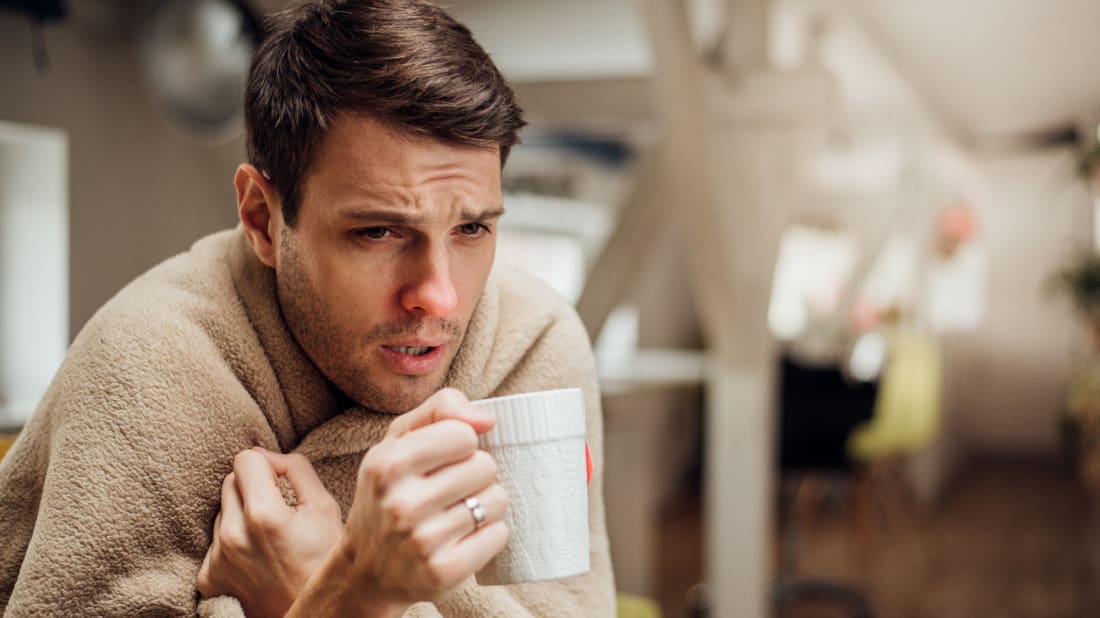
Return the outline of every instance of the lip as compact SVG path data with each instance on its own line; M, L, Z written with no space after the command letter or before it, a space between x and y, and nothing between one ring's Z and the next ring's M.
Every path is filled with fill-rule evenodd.
M380 348L384 360L393 372L401 375L418 376L430 374L439 368L444 358L444 353L447 346L446 342L433 342L417 340L396 342L383 345ZM398 352L394 347L432 347L432 351L420 356L414 356Z

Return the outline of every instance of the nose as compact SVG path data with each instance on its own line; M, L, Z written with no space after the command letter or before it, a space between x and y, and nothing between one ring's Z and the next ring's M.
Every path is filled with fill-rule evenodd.
M449 259L445 247L426 247L417 260L412 272L412 278L404 287L400 294L400 304L407 312L424 317L448 317L455 311L458 301L457 294L449 267Z

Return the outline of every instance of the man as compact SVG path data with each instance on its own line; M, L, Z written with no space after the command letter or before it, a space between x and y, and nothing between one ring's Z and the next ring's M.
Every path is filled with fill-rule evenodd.
M421 0L315 1L278 16L254 58L245 98L249 160L235 175L240 227L207 238L135 280L98 312L77 338L40 406L0 468L0 609L12 615L247 615L596 616L615 612L602 499L600 410L592 359L582 326L569 306L536 282L507 270L490 273L501 206L500 169L522 123L512 92L464 27ZM590 486L591 572L581 576L533 584L481 588L471 576L507 543L503 514L507 501L491 457L477 448L476 436L493 424L469 405L469 399L568 386L584 388L595 473Z

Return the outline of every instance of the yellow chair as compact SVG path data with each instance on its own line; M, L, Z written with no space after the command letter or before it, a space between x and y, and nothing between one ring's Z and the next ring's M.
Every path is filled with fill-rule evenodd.
M848 443L848 452L854 460L865 461L912 454L928 445L935 437L939 429L941 415L942 367L939 349L934 337L912 333L903 333L896 336L882 377L873 415L869 422L853 431Z
M649 599L620 592L617 595L617 618L662 618L662 613L657 603Z

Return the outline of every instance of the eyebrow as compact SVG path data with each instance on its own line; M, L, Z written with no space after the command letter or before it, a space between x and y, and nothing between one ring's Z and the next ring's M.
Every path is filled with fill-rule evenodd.
M423 216L387 210L365 210L355 209L341 212L340 217L360 220L406 226L424 225L429 219ZM480 223L501 217L505 214L505 210L501 205L481 212L477 212L463 209L459 214L460 220L472 223Z

